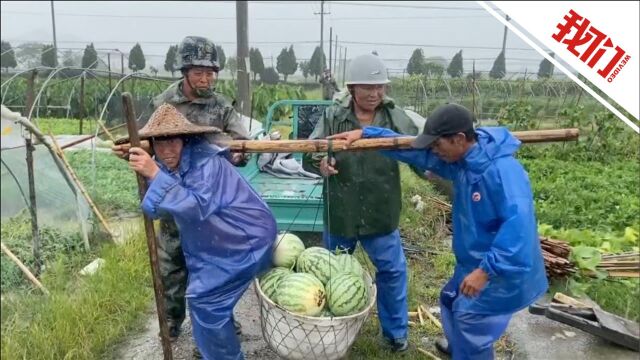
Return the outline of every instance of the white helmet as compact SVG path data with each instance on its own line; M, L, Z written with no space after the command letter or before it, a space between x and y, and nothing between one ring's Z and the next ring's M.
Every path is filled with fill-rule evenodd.
M390 82L388 78L386 68L381 60L376 56L371 54L367 54L356 57L350 63L345 84L347 85L364 84L387 84Z

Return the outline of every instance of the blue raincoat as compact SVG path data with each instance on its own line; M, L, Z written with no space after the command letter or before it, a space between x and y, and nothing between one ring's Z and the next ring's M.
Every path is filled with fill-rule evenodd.
M452 281L458 285L470 272L481 267L489 276L489 281L477 298L461 296L452 303L453 311L491 315L511 314L530 305L547 290L548 285L538 237L533 197L527 173L513 155L520 145L520 141L511 135L505 127L477 128L478 140L457 163L447 163L428 150L385 150L383 154L425 170L429 170L444 178L452 181L454 185L453 220L453 251L457 260ZM385 137L400 136L391 130L373 127L365 127L363 137Z
M242 355L232 320L233 308L254 277L269 267L271 248L277 234L276 222L268 206L228 161L225 151L198 138L190 138L184 145L178 170L173 173L158 161L161 170L151 182L142 204L143 211L152 218L173 217L178 227L189 276L186 291L196 344L205 359L241 359Z

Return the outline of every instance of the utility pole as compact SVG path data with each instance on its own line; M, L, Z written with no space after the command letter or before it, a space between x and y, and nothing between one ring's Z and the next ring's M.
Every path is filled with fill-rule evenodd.
M507 34L508 28L505 24L503 38L502 51L504 56L505 54L505 61L506 59L506 53L505 53ZM510 19L510 18L507 14L506 16L506 20L509 21ZM506 72L506 69L505 70Z
M329 50L329 56L328 67L330 74L332 70L332 39L333 41L332 32L332 27L330 27L330 31Z
M242 114L247 116L251 116L250 82L248 61L249 63L248 20L248 1L236 1L236 19L237 41L238 46L237 51L237 77L238 101L236 104L236 110Z
M336 33L335 43L334 58L334 71L337 71L338 52L338 37Z
M347 48L345 47L344 57L343 70L342 86L344 87L345 81L345 76L347 64Z
M319 14L321 19L320 34L320 43L321 59L325 58L324 57L324 51L323 44L324 36L323 38L324 22L324 15L329 14L324 12L324 2L326 1L321 1L321 9L320 13L314 13L315 15ZM323 71L326 66L326 64L323 60L322 69ZM323 81L322 85L322 89L324 94L324 88L325 86Z
M334 79L336 79L336 83L339 75L338 65L339 66L342 68L341 62L342 60L342 46L340 46L339 50L339 54L340 55L336 56L337 64L335 68L335 72L336 72ZM337 43L337 40L336 41Z
M50 1L51 7L52 26L53 32L53 37L54 55L56 59L56 65L57 63L57 48L56 29L55 21L54 4L54 0Z

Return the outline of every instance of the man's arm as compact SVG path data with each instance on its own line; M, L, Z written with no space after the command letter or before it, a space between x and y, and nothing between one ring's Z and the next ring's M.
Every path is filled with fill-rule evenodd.
M308 139L322 139L329 135L330 131L328 123L328 114L330 107L324 109L320 118L316 124L312 133L309 135ZM305 153L303 156L303 163L305 170L320 174L320 164L322 160L327 154L323 152L319 153Z
M235 140L247 140L250 138L250 134L244 125L242 120L242 116L232 107L228 107L226 110L226 113L224 122L225 126L222 130L227 133Z
M496 178L488 184L490 195L498 214L501 224L492 244L490 251L486 253L479 267L491 277L526 272L531 268L533 257L541 255L532 253L532 241L537 241L537 226L535 217L532 193L529 181L523 168L514 158L502 159L497 165L498 169Z
M202 178L198 184L188 188L181 185L178 179L162 171L158 172L156 176L150 181L149 186L141 205L144 212L154 219L164 217L168 215L185 222L192 222L205 219L208 215L217 212L221 205L221 196L224 191L234 192L233 182L224 175L224 161L220 156L216 156L203 167Z
M428 170L432 171L440 176L448 179L452 179L456 170L456 166L448 163L440 159L429 150L425 149L411 150L406 150L381 150L380 152L384 155L394 159L411 165L423 171ZM362 132L362 138L398 137L403 135L395 132L389 129L370 126L366 126Z

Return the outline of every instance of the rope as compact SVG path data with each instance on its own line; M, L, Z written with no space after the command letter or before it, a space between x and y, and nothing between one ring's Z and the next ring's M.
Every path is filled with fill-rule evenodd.
M330 192L329 194L330 186L330 176L326 176L325 179L326 203L327 210L326 225L326 234L328 241L326 242L330 243L331 226L330 215ZM333 139L328 139L327 159L328 165L332 165L332 159L334 158L333 145ZM328 257L329 275L329 279L333 278L332 277L332 273L331 258L332 250L328 248L329 252Z

